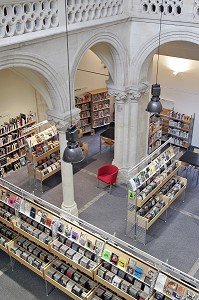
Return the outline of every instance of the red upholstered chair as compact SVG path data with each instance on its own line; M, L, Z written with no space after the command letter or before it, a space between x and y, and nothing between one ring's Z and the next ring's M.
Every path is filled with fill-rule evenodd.
M110 193L111 191L112 185L116 183L118 172L118 168L114 165L108 164L106 164L98 168L98 172L97 176L98 182L98 187L99 185L99 181L101 181L109 185L110 185Z

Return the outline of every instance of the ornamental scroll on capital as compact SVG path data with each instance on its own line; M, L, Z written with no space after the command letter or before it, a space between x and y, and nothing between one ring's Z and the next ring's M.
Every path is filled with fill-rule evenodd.
M144 83L142 84L137 88L130 88L128 91L128 96L131 101L137 103L141 97L143 95L148 93L149 91L149 85L148 83Z
M125 91L113 89L111 88L108 89L108 94L111 96L115 97L116 101L124 102L127 98L127 93Z

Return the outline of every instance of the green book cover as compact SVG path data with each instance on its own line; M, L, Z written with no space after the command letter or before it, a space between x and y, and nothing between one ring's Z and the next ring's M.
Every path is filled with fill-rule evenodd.
M132 200L134 200L136 195L136 192L129 190L128 191L128 198Z
M106 249L105 248L102 254L102 259L109 261L110 261L112 253L112 252Z

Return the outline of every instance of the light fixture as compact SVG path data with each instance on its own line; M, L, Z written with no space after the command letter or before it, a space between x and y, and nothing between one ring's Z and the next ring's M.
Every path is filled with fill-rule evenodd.
M67 60L68 80L68 90L70 99L70 119L71 123L69 127L67 128L66 133L67 146L64 151L63 153L63 157L62 158L64 162L71 163L78 163L84 160L84 155L81 148L79 146L77 141L78 137L78 133L79 131L76 127L76 125L72 125L72 112L71 93L70 78L70 74L69 61L70 63L69 54L69 47L68 28L68 24L67 7L66 0L65 1L65 7L66 27L66 36L67 56Z
M78 136L78 128L77 130L76 126L69 126L71 127L67 128L66 134L67 146L64 151L63 156L63 158L62 158L64 162L72 163L76 163L81 162L84 158L83 152L82 151L78 144L77 140Z
M159 60L160 44L161 31L162 19L162 14L164 9L163 4L163 0L162 0L162 4L160 6L160 14L161 12L160 18L159 35L158 53L157 63L156 74L156 83L152 85L151 91L152 97L150 101L147 106L146 111L152 113L159 113L163 110L162 105L160 101L160 93L161 91L160 84L157 83L158 75Z

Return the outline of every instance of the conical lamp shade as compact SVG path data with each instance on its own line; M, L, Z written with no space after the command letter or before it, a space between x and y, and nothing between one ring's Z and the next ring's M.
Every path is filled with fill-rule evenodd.
M146 111L150 112L151 113L159 113L161 112L163 108L162 107L162 103L161 105L160 98L157 96L152 96L151 100L150 101L147 106Z
M68 142L67 146L64 151L63 156L63 161L69 163L78 163L84 160L85 157L83 153L81 148L78 145L76 141L76 143L72 143Z

